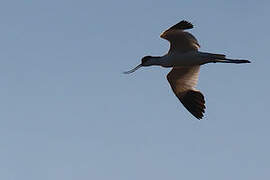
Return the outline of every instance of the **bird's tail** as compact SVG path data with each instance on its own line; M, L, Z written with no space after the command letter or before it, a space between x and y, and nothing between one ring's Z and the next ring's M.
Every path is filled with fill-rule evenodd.
M237 64L246 63L252 63L248 60L240 59L230 59L224 58L226 59L218 59L214 62L227 63L233 63Z
M248 60L240 59L231 59L225 58L227 57L223 54L214 54L210 53L212 54L209 53L210 56L212 60L212 62L217 63L215 62L224 63L234 63L238 64L243 63L252 63Z

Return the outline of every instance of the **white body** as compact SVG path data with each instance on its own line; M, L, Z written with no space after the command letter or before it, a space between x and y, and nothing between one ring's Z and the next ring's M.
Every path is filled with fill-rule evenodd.
M170 52L167 54L161 57L154 57L150 59L143 65L160 65L164 67L169 67L186 66L190 66L201 65L212 61L213 59L210 53L208 53L197 51L189 51L191 52L182 53L174 52Z
M167 54L162 57L161 56L161 60L162 66L166 67L185 66L192 66L204 64L210 62L211 57L210 59L209 53L206 53L198 51L189 51L191 52L184 53L172 52Z

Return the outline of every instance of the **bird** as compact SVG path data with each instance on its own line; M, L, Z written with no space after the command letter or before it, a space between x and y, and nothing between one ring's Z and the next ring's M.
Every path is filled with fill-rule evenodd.
M196 87L198 81L200 66L209 63L236 63L234 64L250 63L250 60L240 59L230 59L226 58L226 55L222 54L211 53L199 51L200 45L197 39L191 33L186 31L186 30L194 28L193 24L185 20L183 20L169 28L161 33L160 37L170 42L170 46L169 50L164 56L145 56L141 59L141 63L134 68L128 71L124 72L124 74L129 74L134 72L138 69L142 67L149 66L159 66L167 68L172 68L170 72L167 75L167 79L175 95L180 101L183 105L193 116L199 120L203 118L206 109L204 96Z

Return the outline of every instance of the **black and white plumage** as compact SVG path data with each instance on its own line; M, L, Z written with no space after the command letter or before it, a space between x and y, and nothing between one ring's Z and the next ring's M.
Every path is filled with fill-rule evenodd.
M167 74L167 79L174 93L187 110L194 116L198 119L202 118L205 111L205 100L203 94L195 88L197 84L199 73L200 65L208 63L217 63L215 62L224 63L251 63L247 60L227 59L225 55L221 54L216 54L204 52L199 51L200 46L197 39L190 33L184 30L193 28L193 25L189 22L185 21L181 21L168 29L161 34L160 37L169 41L170 43L170 48L167 54L163 56L156 57L150 56L146 56L142 58L142 63L133 69L124 73L131 73L143 66L149 66L156 65L164 67L172 67L172 70Z

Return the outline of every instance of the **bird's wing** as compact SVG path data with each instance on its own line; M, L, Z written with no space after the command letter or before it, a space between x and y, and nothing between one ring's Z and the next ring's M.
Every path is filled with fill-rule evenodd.
M168 73L167 78L173 91L178 98L187 110L193 115L200 120L203 116L204 111L205 113L205 102L203 94L199 91L194 88L197 84L200 66L193 66L191 67L180 67L174 68Z
M184 53L190 51L197 51L200 47L200 46L197 40L191 33L184 31L184 30L193 28L193 25L189 22L185 21L181 21L168 29L161 34L160 37L169 41L170 43L170 48L169 52L177 51L178 52L182 52Z

